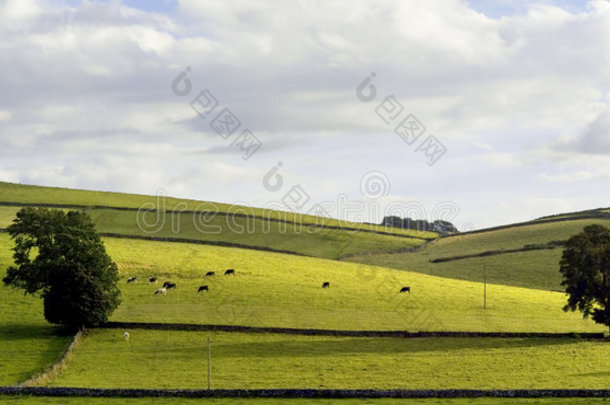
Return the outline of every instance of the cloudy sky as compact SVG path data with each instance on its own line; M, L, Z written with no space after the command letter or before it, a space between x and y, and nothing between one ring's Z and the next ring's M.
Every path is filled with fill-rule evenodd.
M0 180L19 183L177 196L222 202L281 207L291 202L307 213L321 203L334 216L374 221L398 207L428 219L449 218L460 228L479 228L561 212L610 206L610 1L397 0L393 1L341 0L259 1L191 0L56 1L0 0Z

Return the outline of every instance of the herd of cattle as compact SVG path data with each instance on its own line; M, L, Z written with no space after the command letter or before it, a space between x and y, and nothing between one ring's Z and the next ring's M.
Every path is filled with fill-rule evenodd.
M158 289L154 292L154 295L165 295L169 289L177 289L177 284L170 281L165 281L162 288ZM200 293L204 291L209 291L208 285L200 285L196 293ZM151 277L147 280L149 284L157 284L158 280L158 277ZM224 273L225 276L231 275L235 275L235 269L227 269ZM410 292L411 290L409 286L403 286L399 291L399 293ZM137 277L132 277L127 278L127 283L133 283L137 282ZM322 288L330 288L330 281L326 281L322 283ZM209 271L204 275L207 277L211 277L215 276L215 271Z
M169 289L177 289L177 284L173 282L169 281L164 281L162 288L157 289L154 293L154 295L165 295ZM157 277L151 277L147 280L149 284L157 284L159 280ZM138 278L134 276L127 278L127 283L136 283L138 280ZM225 276L231 275L235 275L235 269L227 269L224 273ZM205 291L209 291L208 285L203 285L198 288L198 293ZM209 271L204 275L207 277L211 277L215 276L215 271Z

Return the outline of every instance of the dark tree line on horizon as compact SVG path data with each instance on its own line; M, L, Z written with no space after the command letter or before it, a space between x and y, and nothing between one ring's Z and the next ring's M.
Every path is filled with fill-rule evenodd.
M409 218L401 218L397 216L385 216L381 223L382 226L392 227L406 229L410 229L420 231L426 231L435 232L441 234L449 234L458 232L458 230L451 222L442 220L437 220L430 222L426 220L416 220Z

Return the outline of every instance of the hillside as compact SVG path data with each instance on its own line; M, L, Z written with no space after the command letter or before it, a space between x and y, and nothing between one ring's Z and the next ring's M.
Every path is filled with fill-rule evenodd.
M277 220L322 226L339 227L349 229L378 231L421 238L436 238L436 232L420 232L415 230L385 227L381 225L346 221L285 211L276 208L268 209L205 201L154 196L63 188L37 186L0 182L0 206L10 202L14 207L22 204L57 205L71 207L106 207L133 210L143 209L176 212L215 212L258 217L269 220ZM273 205L281 206L280 202Z
M497 285L488 287L489 305L486 311L482 309L482 284L473 282L451 280L410 272L274 253L211 246L106 238L105 243L109 253L120 267L123 303L112 317L112 321L214 324L300 328L357 330L433 330L570 332L603 331L590 321L583 321L578 314L567 314L561 311L564 294ZM160 286L150 285L145 281L152 276L177 283L178 288L164 296L154 296L154 291ZM1 251L7 253L9 242L7 235L0 235ZM236 268L236 277L221 275L225 268ZM127 285L126 278L137 276L141 282ZM197 293L199 285L209 285L209 292ZM411 293L398 293L403 285L411 286ZM216 271L217 277L204 277L206 271ZM332 285L327 290L320 287L325 280Z
M404 252L396 254L368 254L351 256L344 259L349 261L412 271L443 277L483 282L485 269L487 273L487 281L492 283L550 290L557 290L561 289L558 268L562 244L571 236L581 231L586 226L594 223L610 226L610 215L602 210L594 210L581 213L565 214L526 223L517 224L443 237L426 244L411 252Z
M192 220L201 214L147 210L144 221L163 223L152 233L142 225L136 206L154 197L0 184L0 228L6 228L23 205L53 205L90 212L109 253L119 268L123 302L110 319L115 322L182 323L309 329L391 331L558 332L567 333L600 332L606 329L578 315L561 311L566 296L558 290L557 262L561 243L589 223L610 223L603 212L593 219L576 214L435 239L433 234L364 225L362 230L345 229L345 222L294 216L292 222L279 219L281 212L269 211L276 219L216 211L199 223ZM573 338L542 339L532 338L428 338L417 340L386 338L349 338L224 332L146 331L135 328L128 343L121 338L124 329L99 329L91 331L72 355L63 373L41 384L49 386L197 388L201 377L201 359L192 353L201 351L205 337L213 338L219 386L231 388L264 387L439 388L450 386L463 388L532 387L604 387L607 370L602 359L606 357L608 346ZM43 321L41 300L0 286L1 332L3 343L0 383L17 384L56 361L71 338ZM11 262L12 241L6 232L0 234L0 277ZM163 295L153 295L160 285L147 283L149 276L175 282L178 288ZM482 266L487 266L487 309L483 308ZM570 374L558 374L550 364L561 364ZM496 369L494 359L509 363L509 368ZM223 276L226 268L235 268L235 276ZM217 232L202 232L201 226L221 229ZM128 285L127 278L136 276L139 281ZM410 293L398 292L404 286L410 286ZM207 271L217 272L215 277L205 277ZM286 369L299 370L287 377ZM516 372L529 366L530 373ZM209 291L196 292L204 284ZM484 373L487 380L472 377ZM362 225L350 223L351 229Z
M0 183L0 229L8 226L22 205L35 205L56 206L87 211L94 221L99 232L116 236L134 236L150 239L202 243L296 253L309 256L329 258L333 259L349 254L373 251L392 252L416 246L437 236L435 233L386 227L370 224L356 223L295 214L287 212L188 200L167 199L161 204L155 197L19 185Z

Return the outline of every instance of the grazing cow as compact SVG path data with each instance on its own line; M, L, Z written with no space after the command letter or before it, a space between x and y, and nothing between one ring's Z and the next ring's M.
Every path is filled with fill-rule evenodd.
M209 271L204 275L207 276L215 276L215 272L213 271Z
M169 289L176 289L177 286L176 283L170 282L168 282L167 286L164 288Z
M172 283L169 281L165 281L163 285L163 288L167 288L168 285Z
M123 334L124 341L125 340L129 340L130 335L129 334L126 330Z
M407 292L411 293L410 292L410 287L406 286L404 287L402 287L400 291L400 293Z
M235 270L233 269L227 269L224 274L225 275L235 275Z
M157 295L165 295L167 291L168 290L164 287L165 288L157 289L154 294Z
M154 284L152 283L156 284L158 280L156 277L153 277L149 278L149 284Z
M329 282L324 282L322 286L322 288L329 288L330 284Z
M198 289L198 293L202 291L209 291L208 286L206 285L202 286L201 285Z
M127 283L132 283L137 281L137 277L130 277L127 279Z

